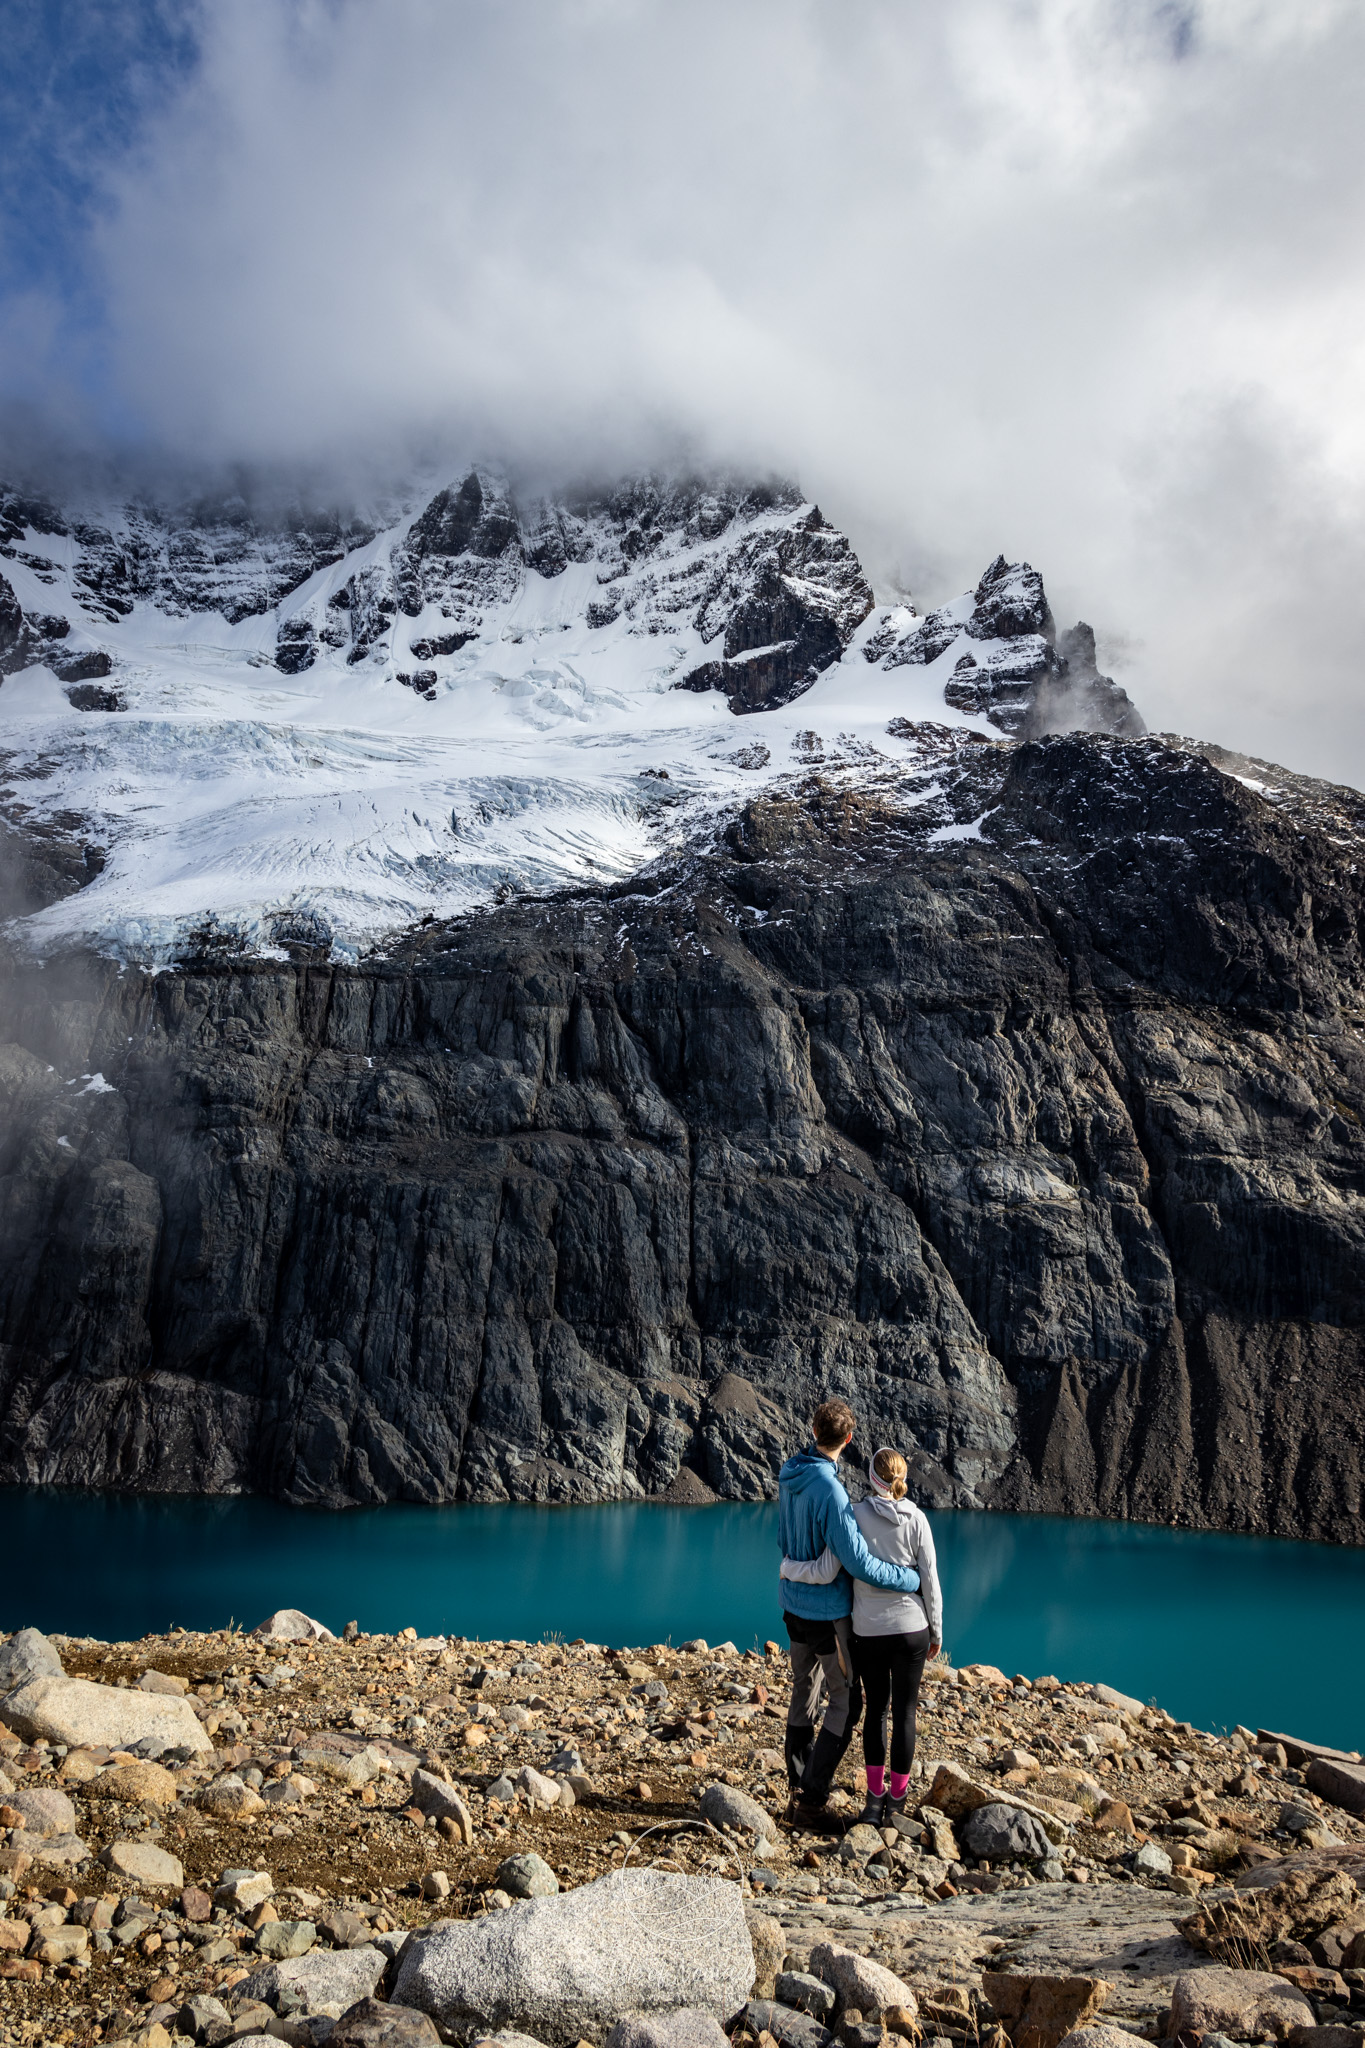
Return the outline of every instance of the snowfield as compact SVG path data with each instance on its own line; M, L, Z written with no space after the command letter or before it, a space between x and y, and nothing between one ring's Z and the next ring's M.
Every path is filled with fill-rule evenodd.
M14 525L0 568L26 618L69 621L59 651L5 676L0 695L0 766L10 818L77 829L106 856L90 884L11 923L10 930L40 954L83 943L146 966L171 962L196 935L267 955L302 937L351 959L426 916L445 918L506 896L623 880L771 786L819 771L856 780L924 781L922 723L999 740L1000 722L944 700L966 647L983 667L1015 643L970 636L972 594L939 613L943 650L927 660L903 653L923 623L906 608L872 608L852 550L792 493L771 509L732 509L718 535L705 536L706 515L659 520L644 562L629 560L630 512L580 516L568 539L584 555L545 575L528 561L527 526L497 554L473 550L415 557L412 514L346 550L266 608L235 617L241 591L211 610L91 584L91 530L133 559L125 513L109 512L62 535ZM807 620L843 649L788 701L738 716L722 688L677 685L723 653L725 688L742 690L800 643ZM122 708L76 708L95 686L63 683L51 663L89 651L112 664L99 688ZM809 532L840 571L783 572L779 551ZM763 604L798 628L765 641ZM492 491L485 480L481 518L487 528ZM296 674L276 664L309 658Z

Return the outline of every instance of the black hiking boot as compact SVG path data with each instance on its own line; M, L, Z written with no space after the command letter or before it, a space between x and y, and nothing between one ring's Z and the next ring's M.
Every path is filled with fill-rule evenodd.
M879 1830L885 1825L889 1799L887 1794L875 1795L869 1792L866 1797L866 1802L863 1810L858 1816L856 1824L870 1825Z

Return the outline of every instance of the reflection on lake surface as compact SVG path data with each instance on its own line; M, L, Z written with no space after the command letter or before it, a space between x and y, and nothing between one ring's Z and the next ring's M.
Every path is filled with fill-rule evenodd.
M252 1499L161 1499L0 1488L0 1539L11 1562L0 1601L0 1622L117 1639L182 1626L252 1625L277 1606L300 1606L337 1630L352 1617L365 1629L534 1640L549 1632L614 1644L730 1638L741 1646L782 1634L777 1586L776 1509L766 1504L684 1509L632 1504L568 1509L403 1506L329 1515ZM933 1516L946 1595L946 1643L956 1662L991 1661L1008 1671L1105 1681L1206 1727L1259 1723L1352 1749L1365 1742L1365 1551L1075 1519L959 1512Z

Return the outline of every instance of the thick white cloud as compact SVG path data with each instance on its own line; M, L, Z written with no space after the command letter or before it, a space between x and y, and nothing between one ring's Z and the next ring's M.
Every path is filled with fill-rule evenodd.
M883 577L908 576L926 601L966 584L999 547L1037 562L1061 612L1090 616L1150 720L1365 783L1360 577L1365 449L1365 162L1358 144L1365 15L1348 1L1158 0L798 0L301 0L237 0L206 12L203 64L113 178L101 238L120 387L150 436L197 453L310 460L394 448L435 432L461 448L554 466L605 466L679 451L794 471L853 532Z

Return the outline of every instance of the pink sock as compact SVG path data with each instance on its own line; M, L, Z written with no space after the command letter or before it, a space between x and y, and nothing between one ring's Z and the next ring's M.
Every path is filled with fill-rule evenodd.
M876 1798L884 1797L885 1783L885 1766L870 1766L866 1767L867 1782L869 1795Z
M903 1799L906 1795L910 1779L910 1773L899 1773L892 1771L889 1777L889 1787L891 1798L898 1800Z

